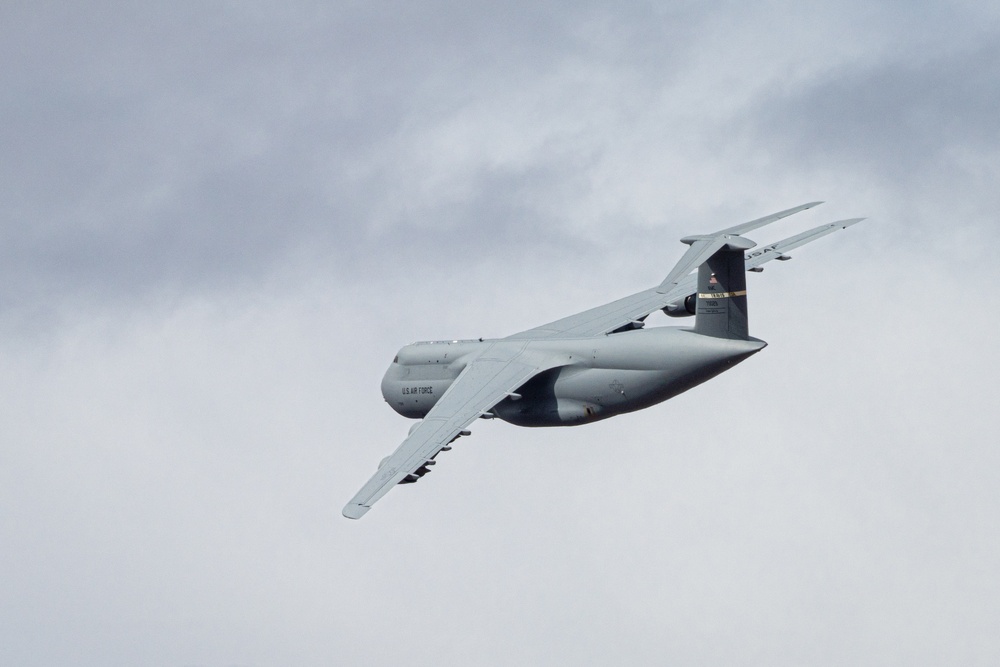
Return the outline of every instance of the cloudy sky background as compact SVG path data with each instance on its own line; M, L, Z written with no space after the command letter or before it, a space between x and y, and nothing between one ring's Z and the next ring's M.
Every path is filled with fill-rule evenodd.
M757 3L435 3L183 3L167 6L6 3L0 11L0 441L0 663L24 665L515 664L995 664L1000 657L1000 450L996 447L997 301L1000 187L1000 7L986 2L775 2ZM484 421L422 483L392 491L362 522L343 520L339 511L411 425L382 403L378 381L397 348L414 340L506 335L658 283L683 252L678 237L720 228L818 198L828 203L752 235L765 243L841 217L870 218L750 277L751 330L771 347L724 376L654 409L580 428L531 430Z

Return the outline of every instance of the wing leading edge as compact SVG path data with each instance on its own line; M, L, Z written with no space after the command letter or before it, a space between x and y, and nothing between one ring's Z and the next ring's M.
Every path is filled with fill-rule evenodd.
M813 202L723 230L715 234L683 239L692 247L660 285L530 330L524 331L494 342L468 364L437 403L392 454L383 461L378 470L343 509L343 516L353 519L361 518L374 503L400 482L413 481L435 464L435 456L461 435L466 427L538 373L569 363L568 359L532 351L527 339L592 336L610 333L630 324L639 324L646 316L695 292L696 276L689 273L703 254L714 252L711 247L729 244L738 247L743 241L738 235L818 204ZM860 222L862 217L827 224L763 247L755 248L746 254L746 270L757 271L764 264L775 259L788 259L786 252Z
M696 269L716 251L734 237L772 223L794 214L814 207L822 203L818 201L805 204L785 210L709 234L686 237L681 241L691 246L682 258L663 281L657 290L662 293L669 291L683 278Z
M497 341L478 357L470 362L437 403L394 452L381 465L373 477L366 483L343 509L343 516L359 520L373 504L397 484L415 478L419 469L435 464L434 457L458 437L466 427L539 372L563 365L564 361L556 358L525 354L526 342L508 343Z
M511 335L504 340L520 339L584 337L611 333L632 323L639 323L650 314L682 299L696 291L696 274L688 273L681 275L685 268L689 271L696 267L691 262L707 252L711 255L712 247L726 242L728 235L756 228L818 204L814 202L724 230L713 235L685 238L685 242L691 241L691 247L660 285L543 325ZM746 261L747 270L760 270L761 265L776 259L788 259L783 253L816 240L833 232L856 224L865 218L856 218L826 224L766 246L749 250Z

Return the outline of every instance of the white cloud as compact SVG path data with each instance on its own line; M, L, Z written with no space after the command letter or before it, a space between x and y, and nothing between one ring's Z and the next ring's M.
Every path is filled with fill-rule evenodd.
M994 278L996 123L982 77L993 71L989 8L799 5L588 6L575 12L438 6L394 12L298 5L285 11L244 5L66 17L34 8L1 22L9 54L2 104L12 120L0 132L18 160L7 162L0 328L2 419L0 657L7 663L412 664L743 662L782 663L988 662L996 656L996 457L989 437L996 315L981 295ZM413 339L504 335L656 283L684 248L675 240L819 197L829 203L776 226L761 242L837 218L868 214L874 219L795 253L796 260L751 277L751 327L772 345L737 369L660 407L583 428L538 431L484 422L420 484L394 490L360 523L341 519L338 510L410 426L382 405L377 382L396 349Z

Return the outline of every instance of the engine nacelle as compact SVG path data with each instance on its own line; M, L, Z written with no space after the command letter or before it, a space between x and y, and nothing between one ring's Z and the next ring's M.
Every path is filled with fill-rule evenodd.
M497 417L514 425L533 427L562 426L580 424L593 420L598 417L600 409L597 405L591 403L573 399L556 398L537 402L502 402L493 409Z
M688 317L696 314L696 310L697 302L695 294L691 294L680 301L669 304L661 310L670 317Z

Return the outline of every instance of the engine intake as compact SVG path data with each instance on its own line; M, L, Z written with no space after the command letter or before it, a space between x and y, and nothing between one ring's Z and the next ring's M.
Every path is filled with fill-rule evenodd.
M695 293L686 297L682 300L667 305L662 310L665 314L671 317L688 317L696 314L697 301Z

